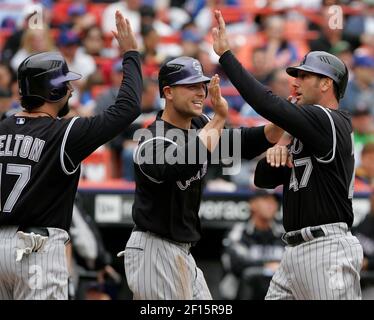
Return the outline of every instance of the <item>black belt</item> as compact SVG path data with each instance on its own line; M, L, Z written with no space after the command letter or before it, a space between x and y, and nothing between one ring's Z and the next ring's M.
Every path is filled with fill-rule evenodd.
M303 243L309 241L304 239L301 234L301 231L299 231L293 235L287 236L287 234L283 235L282 240L287 244L291 246L296 246ZM313 238L317 238L325 236L325 234L322 228L317 228L315 229L311 229L310 231L313 237Z
M38 234L42 236L48 237L49 236L49 232L47 228L43 227L22 227L21 225L18 229L18 231L21 231L25 233L31 233Z

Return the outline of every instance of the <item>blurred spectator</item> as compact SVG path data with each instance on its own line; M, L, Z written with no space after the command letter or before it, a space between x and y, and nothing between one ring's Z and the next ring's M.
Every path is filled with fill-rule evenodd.
M290 79L289 75L286 73L285 69L275 69L270 73L266 83L273 93L276 95L286 99L288 98L291 92Z
M259 81L264 84L266 83L269 75L272 71L272 67L266 62L266 52L265 48L261 47L258 47L253 50L252 57L252 65L251 72L255 78Z
M61 29L68 30L72 30L78 34L91 27L97 24L96 18L93 14L89 13L87 9L87 5L83 2L75 2L70 5L68 9L68 21L58 27Z
M263 300L269 287L270 281L272 276L278 267L284 251L284 245L281 239L283 229L281 225L275 221L275 216L279 209L279 201L276 195L269 193L264 190L258 190L249 198L250 217L248 222L244 222L236 223L228 235L223 241L224 251L221 258L225 274L220 284L220 293L223 299L244 299Z
M129 128L122 133L119 137L122 143L121 146L121 158L122 178L128 181L134 181L134 174L133 153L135 149L138 145L138 141L134 141L133 138L135 131L144 127L145 127L156 119L157 111L161 108L159 107L158 92L158 81L148 78L143 79L143 87L141 111L142 111L141 115L131 124Z
M155 29L150 25L143 25L142 27L141 34L143 38L143 46L140 52L141 56L143 74L150 77L157 76L158 71L161 64L165 58L162 54L159 53L159 45L160 39L159 35Z
M1 54L1 61L9 63L21 46L21 42L24 32L28 29L34 28L39 29L49 25L51 18L51 9L50 11L51 4L49 0L44 0L40 2L42 3L37 3L24 6L20 9L20 17L24 17L18 24L17 22L15 30L12 27L10 36L7 38L5 43L2 49ZM5 4L3 0L0 4L0 6ZM19 1L22 2L23 0ZM6 0L5 3L6 6Z
M123 75L122 70L122 61L119 60L114 63L113 64L110 77L111 82L111 86L100 95L96 99L97 101L95 109L95 114L98 114L106 109L106 108L114 103L118 93L119 87L120 87Z
M324 51L329 52L333 46L335 46L338 42L342 40L343 32L342 28L332 28L330 21L333 13L329 10L331 5L335 4L339 1L324 1L324 4L320 10L319 15L320 13L320 20L318 24L312 23L309 27L310 30L318 31L318 37L314 38L309 41L309 46L311 51Z
M22 35L21 42L21 46L10 61L10 65L14 71L17 71L20 64L23 60L32 54L39 53L45 51L51 51L55 50L54 42L49 29L46 24L42 29L33 29L29 28L25 30Z
M356 170L356 177L371 186L374 187L374 140L371 142L366 143L362 149L361 154L361 161L360 165ZM372 208L374 209L374 205ZM374 232L373 235L374 237Z
M135 34L140 34L140 14L139 10L141 5L141 0L120 0L120 1L112 3L107 6L103 12L102 21L102 29L104 33L111 33L112 30L116 30L115 21L113 18L118 9L122 14L125 17L129 20L133 30Z
M94 299L107 300L116 298L119 285L121 282L121 276L111 267L112 259L110 253L106 250L99 230L91 216L86 213L80 200L78 194L73 208L72 223L69 232L72 246L70 271L73 288L71 286L69 294L71 299L84 299L89 300Z
M344 98L340 102L340 107L344 110L346 110L352 113L355 109L360 108L365 105L369 106L370 111L374 116L374 57L365 54L355 53L353 59L353 64L354 78L350 81L348 83Z
M85 81L85 84L81 89L79 97L79 103L75 107L70 110L69 116L79 116L86 117L91 116L95 113L96 103L95 99L93 95L94 89L97 86L102 86L104 82L103 75L98 69L96 72L88 76L87 81Z
M374 300L374 192L372 192L370 196L370 210L364 219L357 227L353 229L353 233L359 240L362 246L364 255L361 274L362 298L365 300ZM373 172L371 178L374 179L374 174Z
M109 144L109 148L111 151L114 170L114 178L118 178L122 177L129 181L133 181L133 166L132 153L138 142L133 141L133 135L136 130L141 128L148 122L150 118L155 119L156 111L160 109L160 102L158 96L158 84L156 80L144 77L143 82L142 104L141 107L142 113L123 133L112 140ZM122 61L118 61L113 64L111 76L111 86L98 97L95 109L96 114L101 112L114 103L122 80Z
M60 34L57 40L57 45L61 53L65 59L69 67L69 69L78 70L82 77L80 80L75 81L74 85L75 91L74 89L73 95L70 101L72 106L78 107L80 99L80 95L84 90L89 76L93 74L96 70L96 64L93 57L83 52L83 50L78 50L80 46L80 38L76 32L69 30L63 30Z
M198 30L193 27L188 27L190 28L186 28L181 32L181 36L182 44L181 42L182 50L182 55L191 57L196 58L199 50L199 45L202 40L202 38Z
M158 35L163 36L169 36L173 34L174 30L168 25L156 17L156 12L154 8L152 6L148 5L142 5L139 10L140 14L140 25L142 29L145 25L147 25L153 27L157 32Z
M0 119L2 119L5 117L7 117L6 113L11 109L12 101L12 95L10 90L8 89L0 88Z
M3 0L1 1L0 2L0 26L2 26L4 22L5 19L7 19L9 24L10 19L11 20L12 20L15 25L22 25L23 19L24 21L25 15L24 9L28 6L32 6L33 4L33 0Z
M269 87L270 90L276 95L286 99L290 96L291 93L290 78L284 69L276 69L266 75L266 78L263 78L262 82ZM245 102L241 109L241 115L247 117L261 117Z
M192 19L198 28L202 36L208 34L213 26L213 10L222 6L230 6L232 7L240 5L240 0L201 0L195 1L189 0L187 4L186 3L186 8L191 14ZM236 21L231 23L227 23L226 29L230 33L236 30L244 31L243 30L247 31L245 27L246 23L247 14L243 9L242 16Z
M365 144L370 142L374 142L374 127L373 116L369 110L368 106L363 106L355 109L352 113L352 127L354 135L355 159L355 167L359 166L361 162L361 152Z
M267 71L271 71L276 68L284 68L290 65L295 63L298 59L297 50L295 46L288 41L285 37L285 19L281 16L268 16L264 21L263 26L265 38L265 63L263 66Z
M17 112L20 108L20 103L18 95L18 84L15 74L8 64L0 63L0 119L7 117Z
M2 63L0 63L0 89L3 89L10 90L13 80L15 80L15 74L8 64Z
M354 76L353 71L353 53L351 44L346 41L342 40L338 42L331 48L330 53L336 56L342 60L345 64L347 67L349 72L349 76L348 80L350 81L352 80Z
M90 55L94 57L105 57L112 58L116 55L116 51L111 48L106 48L105 46L104 35L100 27L96 25L94 25L85 29L82 34L82 41L83 47L79 48L85 53Z
M374 18L373 14L374 6L374 2L371 0L363 0L357 3L356 1L356 6L360 6L361 14L348 16L346 23L344 27L344 35L346 39L352 43L356 48L360 43L360 38L367 35L374 34Z
M216 59L215 58L210 50L210 45L209 47L205 45L205 43L200 45L197 54L197 60L199 60L200 61L202 65L204 70L204 74L210 77L219 72L219 66Z

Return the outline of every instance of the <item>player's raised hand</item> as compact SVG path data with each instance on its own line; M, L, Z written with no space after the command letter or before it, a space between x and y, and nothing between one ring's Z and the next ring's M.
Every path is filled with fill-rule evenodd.
M287 165L290 169L293 165L292 160L292 156L290 155L286 146L275 145L267 150L266 155L267 163L271 165L269 166L276 167L283 166Z
M226 100L221 94L221 90L219 85L220 81L219 75L215 74L211 79L210 83L208 88L212 105L213 109L215 113L216 114L224 118L226 118L228 113L228 104Z
M215 27L212 29L213 43L213 48L217 55L221 56L226 51L230 50L228 39L226 32L225 26L225 22L222 15L220 10L215 10L214 13L216 21L217 21L218 27L219 28Z
M116 25L117 31L112 31L112 32L114 36L117 40L119 45L119 48L122 55L128 51L134 50L138 50L138 46L137 43L136 38L132 30L129 20L124 18L121 13L117 10L115 15Z

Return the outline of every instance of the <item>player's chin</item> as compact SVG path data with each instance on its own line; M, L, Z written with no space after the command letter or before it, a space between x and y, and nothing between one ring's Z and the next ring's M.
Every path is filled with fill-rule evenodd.
M203 107L195 107L191 110L191 114L195 117L201 116L203 112Z

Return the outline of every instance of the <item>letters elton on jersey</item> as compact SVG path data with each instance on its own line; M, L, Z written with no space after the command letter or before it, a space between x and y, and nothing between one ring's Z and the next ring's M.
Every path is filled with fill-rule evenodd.
M27 158L35 162L39 161L45 142L44 140L30 136L26 136L19 134L14 135L11 134L7 135L0 135L0 157L3 156L16 157Z

